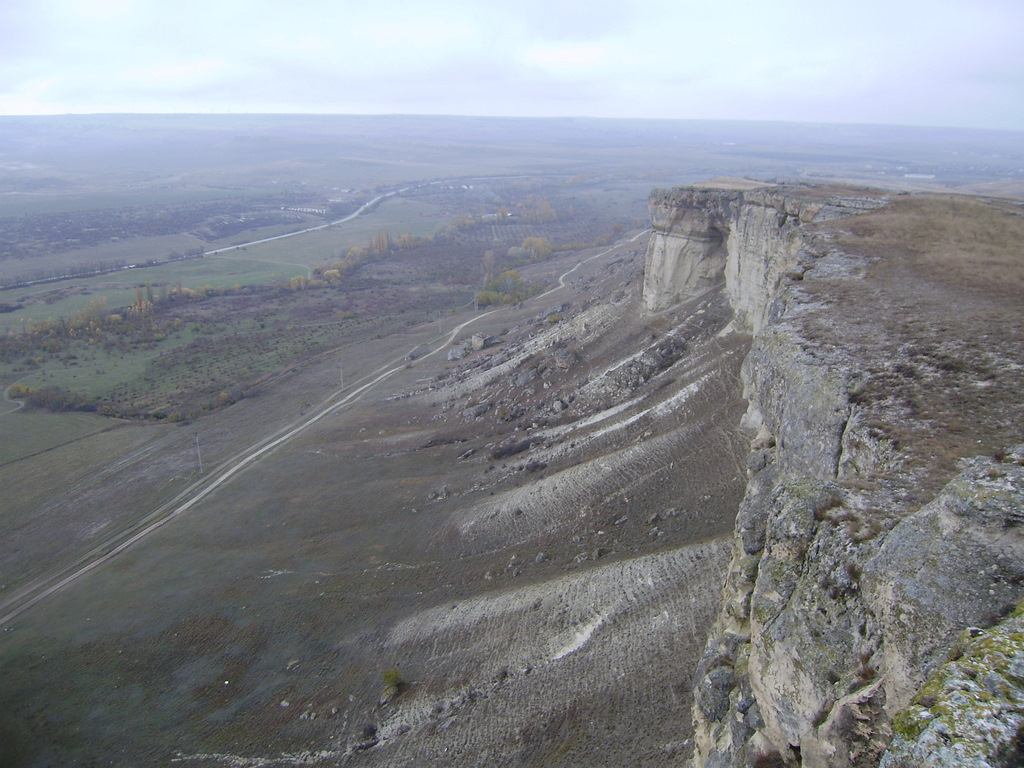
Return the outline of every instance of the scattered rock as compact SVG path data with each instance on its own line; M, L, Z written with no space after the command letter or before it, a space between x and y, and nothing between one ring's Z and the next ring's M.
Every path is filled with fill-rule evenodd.
M767 465L769 452L767 451L754 451L749 454L746 462L748 471L751 473L755 473L761 471Z
M427 495L430 500L435 500L448 498L451 494L450 486L445 485L440 488L433 490Z
M481 403L465 409L460 413L464 418L471 419L477 418L485 414L492 407L492 403Z
M520 372L516 376L513 383L517 387L523 387L530 382L536 379L537 374L535 369L530 368Z
M573 350L566 348L558 349L554 354L554 362L557 367L562 370L567 370L575 363L578 357L577 353Z

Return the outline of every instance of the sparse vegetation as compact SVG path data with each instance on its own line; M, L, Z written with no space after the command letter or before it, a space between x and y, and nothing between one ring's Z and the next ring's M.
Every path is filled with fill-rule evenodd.
M638 222L653 175L672 184L661 150L689 151L688 139L658 140L662 127L652 126L653 140L627 162L603 153L575 180L576 143L505 143L481 155L426 157L371 130L378 155L332 144L322 163L290 162L269 142L252 151L246 184L308 189L318 208L337 216L376 194L409 187L348 229L342 227L141 271L12 291L0 327L17 349L0 371L15 396L48 390L137 407L137 421L13 409L0 420L2 524L11 544L0 555L0 599L93 549L105 547L195 483L187 513L23 615L3 634L1 707L16 759L29 751L65 763L342 761L385 763L661 764L686 758L692 679L729 556L727 538L742 494L747 435L734 428L746 409L739 373L749 338L724 332L732 313L720 292L701 297L676 344L665 338L684 318L634 316L645 243L629 240L574 272L561 308L506 305L500 312L468 314L477 288L514 269L523 283L549 283L585 257L565 257L566 244L595 244ZM943 375L962 383L982 369L983 355L944 344L907 350L906 367L891 370L894 397L915 397L912 386ZM810 498L799 516L859 535L874 486L867 478ZM471 317L497 342L454 361L442 354L405 362L409 349L436 342ZM999 403L1010 378L999 360L988 360L988 395ZM736 148L700 151L701 162L725 156L723 169L758 162ZM857 584L860 570L839 559L825 588ZM914 402L917 415L947 414L977 401ZM628 396L615 386L614 367L634 353L645 363L626 377ZM867 380L859 409L889 403L878 380ZM874 436L903 444L918 436L909 420ZM483 179L485 173L518 173L525 160L552 177ZM841 686L872 673L871 657L843 668ZM800 762L795 750L756 756L763 768ZM340 364L349 394L368 381L379 382L337 408ZM214 233L242 240L256 233L226 222ZM521 386L503 366L527 353ZM542 345L559 334L572 355L557 357ZM426 179L467 179L416 186L405 178L412 168ZM492 406L472 422L460 415L468 404ZM823 338L845 319L830 306ZM312 119L307 153L315 158L319 130ZM206 485L228 466L234 474L215 490ZM747 655L722 656L740 675ZM380 658L402 661L380 673Z
M476 302L478 306L483 307L499 304L516 304L543 290L543 285L534 281L525 281L518 271L510 270L500 274L486 285L483 290L476 294Z
M1024 239L1024 219L1016 204L988 201L984 202L956 196L902 196L880 210L852 218L839 225L840 245L876 255L891 254L894 249L912 258L915 264L928 271L931 276L960 288L985 290L1019 296L1024 290L1024 265L1020 258L1020 244Z
M384 705L391 702L395 698L407 687L407 684L398 668L393 667L385 670L381 673L381 678L384 684L384 689L380 698L380 704Z

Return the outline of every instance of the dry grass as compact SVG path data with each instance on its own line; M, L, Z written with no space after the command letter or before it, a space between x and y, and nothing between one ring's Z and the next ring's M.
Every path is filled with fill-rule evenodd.
M1024 257L1024 217L1013 202L946 196L900 196L883 209L829 222L822 227L832 235L828 244L871 259L862 279L825 279L805 281L802 289L822 306L804 318L803 333L824 346L853 356L864 378L850 397L872 428L901 453L914 479L904 489L903 501L910 509L926 501L949 479L961 457L993 452L1019 441L1024 410L1018 394L1024 386Z
M891 204L880 210L835 222L834 231L841 246L876 256L894 255L909 259L920 268L927 269L932 278L953 285L1020 297L1024 292L1024 207L1007 201L988 201L950 196L906 196L895 199Z

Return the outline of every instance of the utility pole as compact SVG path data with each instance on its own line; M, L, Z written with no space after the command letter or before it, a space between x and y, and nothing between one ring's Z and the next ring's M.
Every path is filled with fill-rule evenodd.
M344 384L343 365L339 363L340 388L344 390Z
M199 472L200 476L203 472L202 462L199 442L199 436L197 431L195 439L195 442L197 457Z

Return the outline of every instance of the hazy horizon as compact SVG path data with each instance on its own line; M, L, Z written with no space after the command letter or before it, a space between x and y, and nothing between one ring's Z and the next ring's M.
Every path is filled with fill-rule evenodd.
M585 115L543 115L494 114L389 112L373 113L310 111L301 112L267 111L84 111L80 112L0 114L0 121L10 119L111 118L316 118L362 119L373 120L381 119L515 121L546 123L568 122L621 124L638 123L748 128L811 129L818 127L834 130L852 129L918 132L930 132L1024 134L1024 127L982 127L959 125L889 123L862 121L845 121L736 118L608 117Z
M722 7L648 0L625 7L613 2L550 4L529 0L500 12L463 0L440 0L427 6L400 0L388 0L368 6L324 6L304 0L283 7L266 2L205 4L190 0L169 6L145 0L12 0L0 36L0 115L123 114L288 114L604 118L816 123L1019 130L1024 127L1024 54L1017 38L1024 23L1024 5L1014 0L930 3L925 14L916 0L869 0L854 7L824 6L810 12L794 0L773 4L742 2Z

